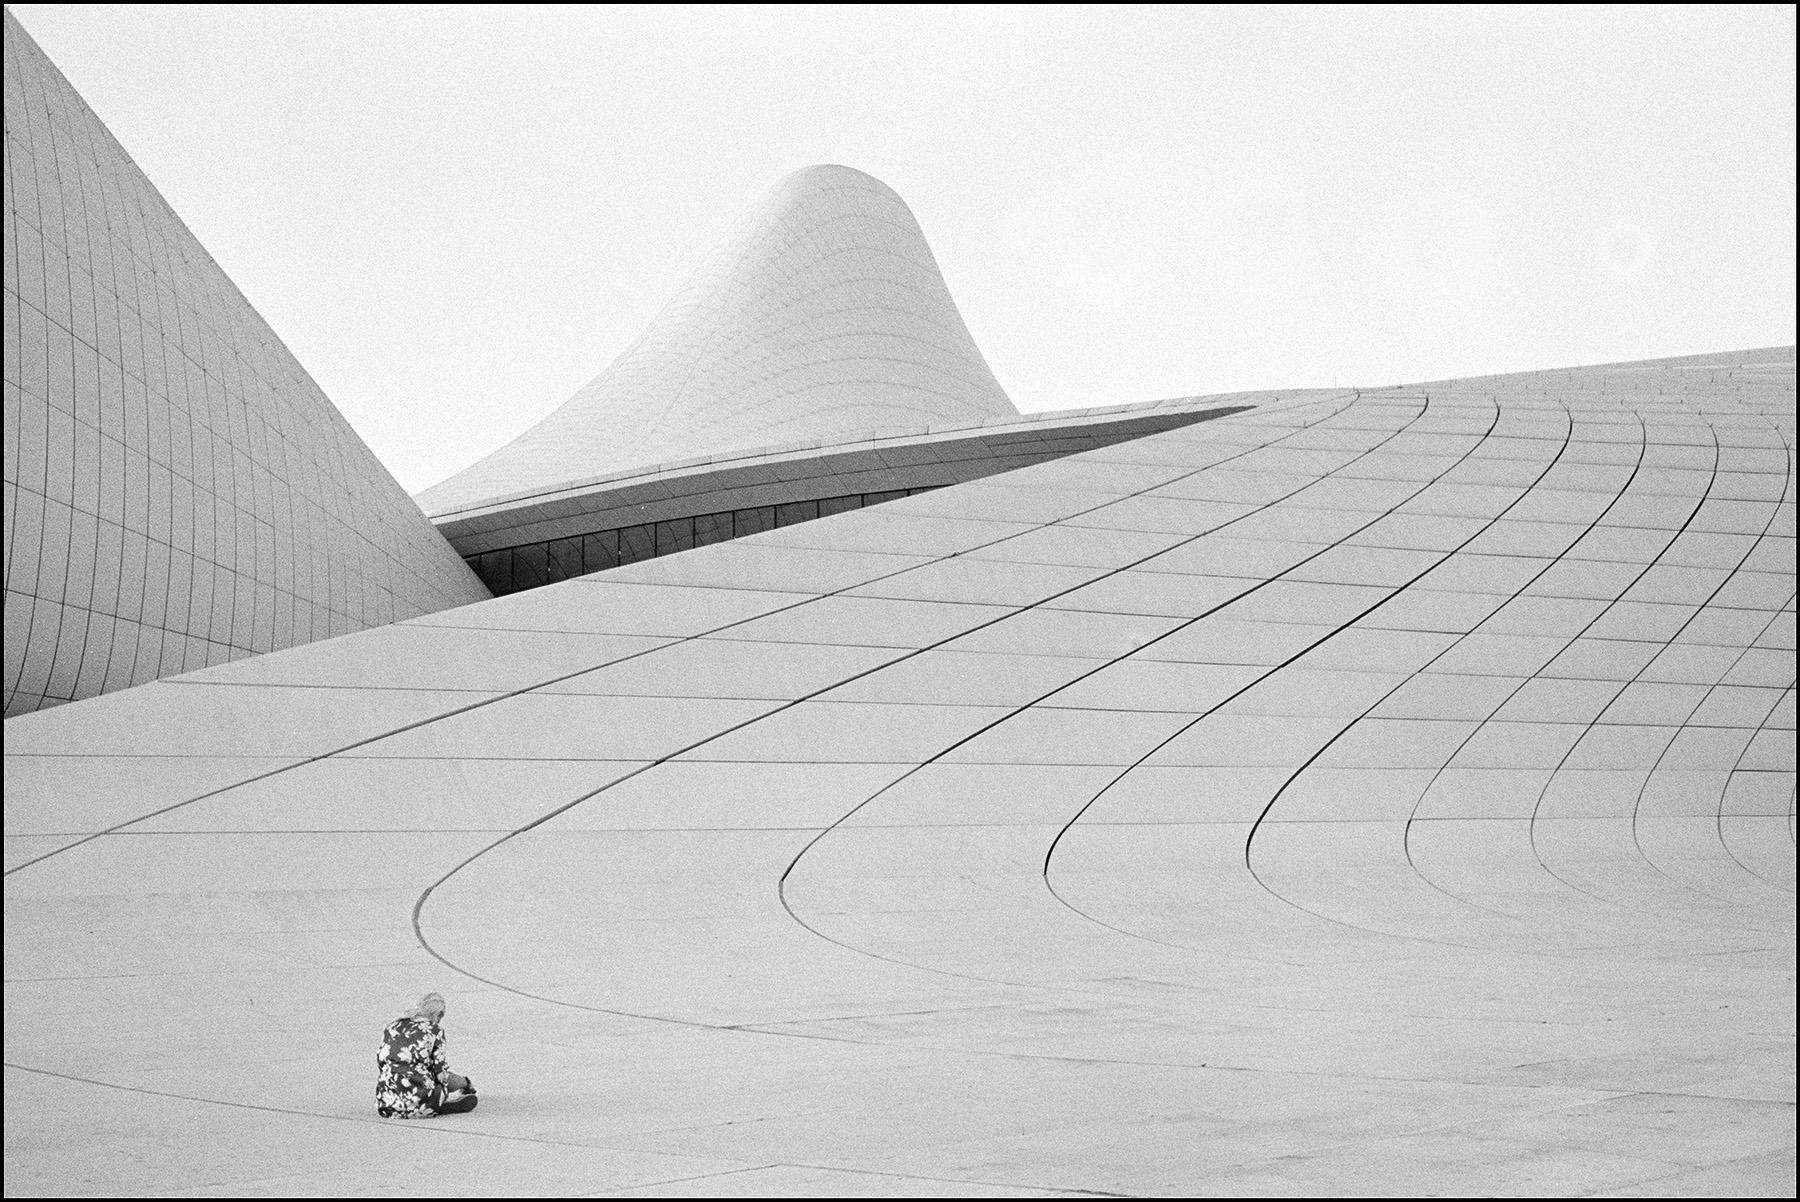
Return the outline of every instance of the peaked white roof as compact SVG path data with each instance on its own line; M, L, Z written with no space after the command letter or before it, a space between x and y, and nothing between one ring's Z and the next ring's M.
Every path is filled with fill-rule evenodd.
M523 435L418 497L428 512L459 507L506 493L699 454L855 432L1017 415L960 317L918 224L901 198L878 180L845 166L813 166L786 177L745 219L623 354L560 408Z

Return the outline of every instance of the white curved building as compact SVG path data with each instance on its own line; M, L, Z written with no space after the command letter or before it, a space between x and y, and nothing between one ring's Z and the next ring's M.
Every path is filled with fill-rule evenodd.
M28 515L112 522L124 557L213 533L206 577L236 603L130 619L162 672L200 636L202 669L6 721L4 765L6 1194L452 1195L478 1187L520 1196L1795 1196L1795 348L1384 387L1263 392L1018 420L985 372L898 200L843 168L802 172L609 373L528 436L432 492L441 528L466 555L504 561L508 594L224 664L265 572L307 583L313 634L412 597L483 596L8 17L8 323L7 373L8 657L84 678L60 635L108 599L200 598L202 577L70 567L96 541ZM481 1109L427 1126L375 1117L372 1051L381 1028L426 989L449 996L457 1069L481 1080ZM112 149L43 183L74 145ZM607 473L612 453L660 460Z
M623 354L570 400L522 436L418 496L427 512L455 510L620 469L820 437L1018 416L963 324L924 237L905 202L878 180L845 166L813 166L788 176L760 203Z
M483 599L489 595L199 243L101 122L9 12L5 17L5 710L8 715Z

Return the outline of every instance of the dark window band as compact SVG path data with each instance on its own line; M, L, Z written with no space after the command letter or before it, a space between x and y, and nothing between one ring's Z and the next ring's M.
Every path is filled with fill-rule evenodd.
M916 488L863 493L771 506L750 507L627 527L499 549L468 557L466 561L496 597L627 564L880 503L931 490Z

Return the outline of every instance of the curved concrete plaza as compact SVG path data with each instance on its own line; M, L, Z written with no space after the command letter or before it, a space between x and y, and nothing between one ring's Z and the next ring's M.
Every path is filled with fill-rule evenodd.
M1790 1193L1793 1181L1794 657L1793 354L1788 350L1374 390L1229 398L1251 411L949 488L67 705L6 723L7 1181L9 1192L1005 1193ZM426 988L449 996L453 1062L483 1087L477 1113L425 1123L380 1122L369 1099L375 1032Z

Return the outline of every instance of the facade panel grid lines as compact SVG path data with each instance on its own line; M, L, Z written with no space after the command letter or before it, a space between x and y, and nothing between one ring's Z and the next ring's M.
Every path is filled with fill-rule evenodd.
M1770 1157L1676 1149L1633 1173L1705 1172L1779 1184L1792 1148L1781 1079L1746 1088L1745 1063L1782 1064L1770 1025L1792 1012L1793 762L1791 390L1746 411L1728 380L1675 392L1598 387L1599 370L1286 402L835 516L733 537L717 512L690 516L673 554L9 722L8 769L44 837L8 877L9 927L56 934L8 1023L53 1072L82 1046L53 1039L144 931L276 1007L292 974L245 949L319 950L326 911L358 932L336 974L379 990L396 969L366 964L377 941L402 960L420 945L485 983L466 997L510 1028L565 1021L540 1081L600 1054L617 1078L706 1098L726 1120L767 1118L770 1074L798 1095L854 1091L857 1131L879 1121L908 1137L899 1152L840 1154L860 1170L938 1174L933 1130L882 1084L922 1045L960 1049L942 1083L1014 1091L1019 1060L1080 1106L1104 1071L1104 1105L1055 1120L1056 1145L1091 1190L1151 1192L1142 1172L1114 1155L1123 1118L1157 1130L1160 1180L1191 1192L1243 1188L1245 1171L1326 1191L1400 1158L1382 1188L1429 1180L1449 1190L1528 1185L1505 1166L1544 1154L1583 1189L1605 1189L1681 1089L1679 1126L1754 1131ZM1321 1161L1253 1141L1229 1169L1166 1136L1171 1089L1194 1077L1193 1105L1256 1096L1335 1141ZM256 898L254 946L208 927L166 933L138 898L94 912L85 895L179 875L219 898ZM1634 435L1598 503L1568 503L1561 469L1592 454L1590 410ZM1720 432L1681 478L1644 471L1669 404ZM131 805L113 800L159 756L212 771ZM172 1179L164 1162L100 1144L88 1153L109 1180ZM458 687L438 713L377 712L424 678ZM757 1129L790 1160L812 1154L818 1119ZM1734 471L1780 476L1741 507L1713 508ZM1445 493L1494 450L1531 470ZM1627 1069L1657 1088L1600 1126ZM229 1073L190 1065L191 1093L229 1098ZM1349 427L1371 432L1322 457L1286 454ZM1468 1109L1415 1148L1405 1132L1449 1106ZM1515 400L1560 424L1508 435ZM1197 1027L1233 1071L1191 1065ZM790 1030L825 1036L826 1060L794 1055ZM168 1001L185 987L146 973L129 988ZM576 546L544 542L544 570L572 570ZM633 1015L594 1050L593 1012ZM243 868L279 837L280 878ZM123 822L159 837L69 839ZM305 762L243 762L256 749L304 752ZM149 721L167 707L235 721ZM1601 1154L1568 1168L1571 1132ZM752 1054L753 1089L721 1070ZM1369 1065L1404 1063L1370 1095ZM143 1036L175 1056L190 1033ZM1454 441L1408 446L1421 429L1451 431ZM1506 1164L1481 1158L1503 1123ZM333 722L281 720L322 703Z
M128 677L109 661L132 654L131 681L191 667L199 656L254 654L478 599L480 587L94 116L9 14L6 19L6 388L7 714L87 694ZM137 632L137 653L126 652L120 629Z
M507 494L569 483L602 471L678 460L699 454L933 422L1018 416L962 323L925 239L904 203L882 183L846 167L822 166L804 169L781 182L681 289L643 334L609 368L538 425L481 461L419 495L423 506L435 512L470 507Z

